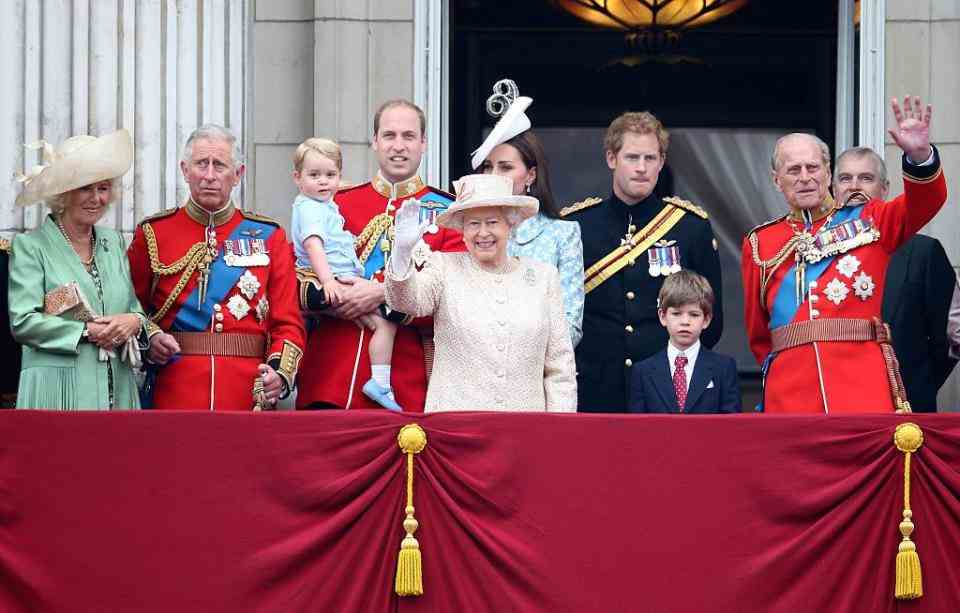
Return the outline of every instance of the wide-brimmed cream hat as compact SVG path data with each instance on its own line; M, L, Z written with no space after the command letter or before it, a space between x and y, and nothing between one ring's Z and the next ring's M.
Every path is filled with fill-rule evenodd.
M540 204L535 197L513 194L513 182L506 176L487 174L465 175L454 183L456 201L437 217L437 224L462 231L463 216L458 214L470 209L495 206L512 209L522 220L536 215Z
M33 167L27 174L19 176L18 181L24 186L16 199L16 205L29 205L94 183L119 177L126 173L132 165L134 154L133 142L130 133L124 129L99 137L79 135L67 139L56 149L44 140L28 147L42 149L43 164Z

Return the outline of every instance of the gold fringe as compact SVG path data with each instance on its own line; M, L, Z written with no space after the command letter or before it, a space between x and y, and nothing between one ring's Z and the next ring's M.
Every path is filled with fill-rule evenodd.
M419 596L423 594L422 560L419 544L414 535L420 524L414 517L413 494L414 464L414 456L426 447L427 441L425 431L418 424L407 424L398 433L398 443L407 460L407 476L405 518L402 524L406 534L401 543L395 580L395 593L400 596Z
M914 530L910 500L910 473L911 455L919 449L923 442L923 431L914 423L904 423L897 426L894 437L895 446L904 453L904 501L903 520L898 524L902 537L896 558L895 596L897 600L909 600L923 597L922 575L920 562L915 543L910 538Z

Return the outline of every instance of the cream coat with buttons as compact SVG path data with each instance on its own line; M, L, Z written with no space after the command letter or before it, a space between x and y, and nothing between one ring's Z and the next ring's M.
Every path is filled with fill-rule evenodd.
M507 273L497 274L482 270L468 253L446 253L434 252L420 272L412 268L402 277L386 274L387 303L392 309L417 316L434 316L435 358L427 393L425 412L448 410L548 411L576 412L576 386L574 356L563 304L558 272L551 266L527 258L511 259Z

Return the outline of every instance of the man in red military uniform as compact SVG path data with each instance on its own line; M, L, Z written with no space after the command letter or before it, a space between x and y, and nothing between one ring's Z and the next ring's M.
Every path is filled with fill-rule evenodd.
M283 229L273 220L237 209L229 197L246 169L239 158L234 135L221 126L209 125L197 129L187 140L180 168L190 189L190 197L184 205L145 219L138 227L128 251L134 287L138 297L154 323L148 360L159 367L154 372L152 409L243 410L270 408L292 389L306 336L299 310L293 256Z
M421 201L421 213L431 225L413 255L415 264L422 265L431 250L458 251L465 249L460 233L437 226L434 219L453 202L453 196L424 184L416 172L426 147L425 118L422 110L407 100L397 99L383 103L374 117L373 148L378 157L379 171L371 181L336 193L336 199L347 230L357 236L357 249L366 279L353 279L344 303L328 316L321 316L318 326L311 332L298 386L297 408L381 408L363 394L361 387L371 376L367 347L370 334L356 323L361 315L380 309L384 301L382 271L390 254L393 218L402 203L411 197ZM414 320L397 313L385 313L389 318L400 323L394 343L391 382L396 402L407 411L422 412L426 396L428 362L432 359L432 333L429 320ZM304 278L300 288L300 298L306 311L322 306L322 295L317 285Z
M764 370L763 411L774 413L849 413L909 411L890 341L888 328L879 320L888 261L894 251L934 217L946 199L946 186L937 151L929 142L930 109L907 97L902 112L896 100L891 104L899 126L889 132L903 152L904 194L890 201L852 197L835 203L830 197L829 151L823 142L808 134L790 134L778 140L773 157L773 179L790 207L789 214L753 229L743 243L742 263L745 297L745 318L750 347Z

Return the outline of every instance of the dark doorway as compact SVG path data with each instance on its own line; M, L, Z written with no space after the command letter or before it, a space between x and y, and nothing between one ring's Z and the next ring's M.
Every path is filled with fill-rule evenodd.
M837 25L837 3L833 0L809 0L801 6L776 0L754 0L729 17L684 33L676 48L632 67L619 61L630 56L623 33L586 24L546 0L453 0L451 16L451 177L467 173L470 153L482 140L484 129L492 124L484 106L494 81L509 77L518 83L521 93L536 100L529 114L535 127L605 127L613 117L626 110L651 110L670 128L688 127L767 128L814 131L832 146L835 118Z

